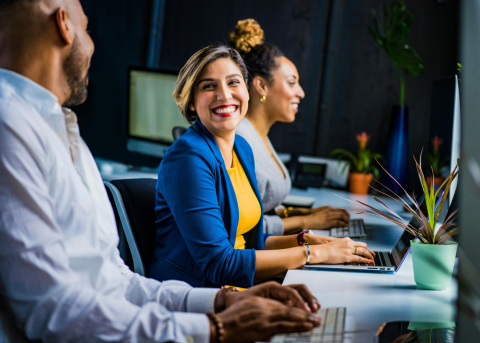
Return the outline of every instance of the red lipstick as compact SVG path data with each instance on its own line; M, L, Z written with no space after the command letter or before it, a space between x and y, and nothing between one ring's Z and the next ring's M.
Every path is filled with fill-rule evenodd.
M227 104L225 105L221 105L211 109L211 112L216 115L222 117L229 117L231 116L238 110L239 106L234 104Z

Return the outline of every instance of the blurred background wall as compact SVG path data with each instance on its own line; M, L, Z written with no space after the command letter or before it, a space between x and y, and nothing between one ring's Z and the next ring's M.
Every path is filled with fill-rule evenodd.
M296 121L292 124L276 123L269 136L278 152L325 156L334 148L356 149L355 134L364 130L372 136L369 146L372 150L384 152L391 109L399 100L399 82L391 60L376 44L366 28L373 25L372 8L381 16L383 2L376 0L217 0L202 1L182 0L160 0L161 10L158 22L159 53L155 63L160 68L178 71L192 53L204 46L215 42L228 43L228 35L240 19L255 18L265 31L266 41L280 47L286 56L296 64L306 96L299 108ZM130 164L156 166L159 160L126 151L127 81L127 66L146 66L152 22L153 0L80 0L90 21L91 35L96 45L90 76L89 97L86 103L76 108L82 134L94 155ZM429 147L430 137L425 133L429 130L432 81L456 73L458 38L458 0L403 0L414 17L408 42L424 60L425 73L416 77L405 77L406 89L405 103L410 109L410 153L418 155L423 147ZM412 165L410 182L416 182Z

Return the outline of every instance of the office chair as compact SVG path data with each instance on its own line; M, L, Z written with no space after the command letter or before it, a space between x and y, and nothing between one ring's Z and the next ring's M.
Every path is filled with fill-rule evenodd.
M133 268L136 273L147 277L149 273L149 264L155 247L156 233L155 221L156 223L155 205L156 179L126 179L124 180L114 180L104 182L113 199L112 206L118 216L129 250L133 264Z
M187 128L177 126L172 129L172 133L174 141L178 139L181 136L187 131Z

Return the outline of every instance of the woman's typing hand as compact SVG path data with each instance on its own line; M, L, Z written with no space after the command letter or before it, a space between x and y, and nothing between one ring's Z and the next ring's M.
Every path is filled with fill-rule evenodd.
M374 253L368 249L367 244L363 242L354 241L347 237L346 238L336 239L320 245L310 245L311 255L310 264L322 263L325 264L339 264L347 262L368 263L373 263Z

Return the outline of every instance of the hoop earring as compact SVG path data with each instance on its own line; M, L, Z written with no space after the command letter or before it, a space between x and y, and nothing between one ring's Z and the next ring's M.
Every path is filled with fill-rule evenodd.
M265 103L266 99L266 97L264 94L260 99L260 101L262 104Z

